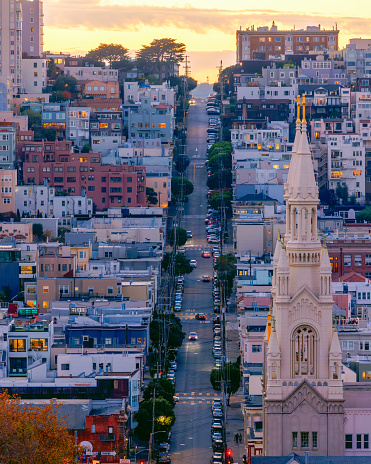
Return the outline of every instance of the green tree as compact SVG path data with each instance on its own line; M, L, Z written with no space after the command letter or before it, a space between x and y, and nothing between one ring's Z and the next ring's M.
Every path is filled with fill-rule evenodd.
M55 83L53 87L53 91L60 92L64 92L66 91L70 93L75 93L76 91L77 81L73 76L65 75L58 75L58 76L55 81Z
M194 188L193 184L187 179L179 177L177 177L172 179L172 183L171 188L172 193L175 197L186 196L191 195L194 189Z
M187 274L191 273L193 269L190 265L190 260L186 258L184 254L180 253L176 253L175 258L173 253L166 253L162 262L162 269L165 271L170 271L172 260L174 260L174 274L175 276Z
M229 209L231 208L232 195L229 191L225 191L222 193L223 192L218 192L213 195L210 199L210 205L212 209L217 210L219 210L223 203L225 207Z
M209 161L214 155L222 153L230 156L233 150L232 146L230 142L218 142L214 144L213 144L210 150L209 151Z
M90 145L88 144L84 144L84 145L81 150L81 153L89 153L91 149Z
M234 281L236 274L236 258L233 253L228 253L227 255L223 255L219 257L216 261L215 269L218 271L218 280L222 283L224 292L222 294L223 297L229 298L232 292Z
M137 54L137 62L139 66L151 64L154 71L157 71L161 80L162 80L164 74L165 79L174 74L174 66L182 61L183 61L186 49L185 44L176 42L175 39L167 38L153 40L149 45L143 45Z
M28 130L33 130L33 131L37 130L42 127L41 126L41 113L32 109L24 109L26 110L21 110L21 115L24 116L28 116Z
M146 187L146 200L149 206L150 205L156 205L158 202L157 193L154 189L150 187Z
M224 171L219 171L215 172L208 177L207 181L207 185L210 190L217 190L226 188L230 188L232 183L232 174L231 170L222 170Z
M88 61L94 61L98 62L103 63L107 61L112 69L113 63L125 62L130 61L129 58L128 49L124 47L120 44L105 44L101 43L97 48L89 51L85 58Z
M175 229L171 229L169 232L168 237L170 245L170 246L174 247L174 236L176 232L176 239L177 247L181 247L182 246L186 243L188 238L187 236L187 232L184 228L178 227L175 233Z
M161 378L156 381L152 381L148 384L143 393L143 399L148 400L153 399L153 393L155 389L155 394L156 398L162 398L166 400L174 407L174 402L173 397L175 394L175 388L171 380L165 378Z
M174 158L175 168L179 173L183 173L186 170L190 163L190 161L187 155L185 154L176 154Z
M52 103L58 102L57 103L63 102L68 100L68 98L64 92L60 91L52 91L52 93L50 94L49 101Z
M321 189L319 192L319 196L321 204L325 204L328 205L330 209L333 209L339 202L338 198L334 190L332 189Z
M10 302L11 297L11 293L10 288L9 286L3 286L0 291L0 301L5 302Z
M342 185L339 183L338 182L336 189L336 194L339 199L340 199L342 204L348 204L349 200L349 194L347 185Z
M167 348L178 348L181 346L185 336L184 332L182 330L182 325L180 319L173 313L167 314L165 320L162 318L165 316L156 313L153 319L150 324L150 337L152 345L158 353L160 349L164 354L164 344L165 338L167 341ZM166 333L163 331L166 330Z
M34 238L39 239L37 240L42 240L43 234L43 228L42 224L38 223L34 223L32 227L32 230Z
M222 167L224 169L222 170L227 170L231 171L232 167L232 159L231 154L225 153L215 153L215 151L214 150L212 156L209 156L208 169L212 172L217 172L221 170Z
M225 392L229 395L236 393L240 387L241 381L241 373L240 368L238 363L232 363L230 362L225 364L224 369L225 388ZM221 392L222 382L222 369L212 369L210 376L210 381L214 389Z
M155 432L164 431L169 432L175 420L175 416L172 405L165 399L160 398L155 400L154 429ZM135 432L139 439L143 440L147 440L149 439L152 428L153 400L149 399L141 402L138 411L135 415L135 418L138 423Z
M360 223L371 223L371 206L369 206L364 209L363 210L356 213L356 221Z

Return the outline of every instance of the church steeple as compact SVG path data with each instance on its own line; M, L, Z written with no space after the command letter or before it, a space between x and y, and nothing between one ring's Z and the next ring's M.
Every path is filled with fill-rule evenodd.
M273 261L272 310L272 327L270 338L266 338L266 348L263 380L264 414L264 452L266 456L278 455L285 456L293 452L303 453L295 444L294 437L313 432L319 439L314 455L337 455L342 452L343 431L343 391L340 377L341 367L341 351L337 335L333 333L332 322L333 302L331 284L331 266L325 242L322 248L317 226L318 189L315 179L311 154L308 141L305 114L305 97L297 98L298 116L295 139L288 176L284 191L286 203L286 235L277 240ZM328 424L319 431L319 423ZM317 413L313 404L321 405ZM300 121L301 108L304 118Z

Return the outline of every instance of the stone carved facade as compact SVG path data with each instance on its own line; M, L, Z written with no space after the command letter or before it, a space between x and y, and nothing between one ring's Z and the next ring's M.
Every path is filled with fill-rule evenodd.
M297 121L296 135L288 178L285 188L287 226L285 236L278 239L273 261L274 267L272 290L273 299L272 322L266 332L265 361L263 378L264 454L268 456L285 456L293 452L302 455L308 450L312 456L332 456L343 455L344 423L344 401L341 377L342 356L338 337L332 326L332 315L331 268L326 247L322 247L317 232L318 189L315 180L306 131L306 122Z

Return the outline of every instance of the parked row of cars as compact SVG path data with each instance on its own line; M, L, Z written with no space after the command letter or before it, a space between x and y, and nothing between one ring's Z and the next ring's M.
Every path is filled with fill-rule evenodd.
M221 226L219 216L219 214L214 211L210 208L208 210L207 216L205 219L207 238L208 242L212 244L214 243L216 244L220 243L220 238Z
M174 311L177 312L181 311L182 307L182 303L184 287L184 276L178 276L176 282L176 288L174 306Z
M206 112L210 117L207 131L207 135L208 151L214 143L218 142L220 135L220 129L221 125L220 116L220 104L218 100L217 100L215 96L209 96L207 100Z
M212 414L213 418L211 428L211 436L212 440L213 454L210 461L211 464L223 464L224 460L224 451L225 447L224 438L223 408L222 400L219 398L215 398L212 403Z
M222 350L222 328L220 319L220 315L213 319L213 347L212 351L214 358L215 368L222 368L223 353Z

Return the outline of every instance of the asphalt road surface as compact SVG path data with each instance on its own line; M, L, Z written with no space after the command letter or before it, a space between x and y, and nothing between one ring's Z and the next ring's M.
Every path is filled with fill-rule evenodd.
M186 243L186 256L191 259L196 259L198 265L190 275L185 276L185 288L183 299L182 311L177 315L181 318L186 337L177 355L178 369L176 376L176 394L180 398L175 407L176 420L172 430L171 449L172 464L205 464L209 462L212 454L210 429L212 420L211 405L212 399L221 395L215 393L211 386L209 378L210 372L214 365L212 353L213 328L212 321L213 311L212 282L203 282L201 277L205 274L213 276L212 258L201 258L202 249L211 249L206 240L205 225L204 221L207 211L207 190L206 185L207 173L205 165L206 158L208 117L206 113L206 103L197 98L196 104L190 107L188 118L187 138L188 154L191 162L187 170L187 177L194 185L194 191L184 209L184 214L180 226L192 232L193 238ZM207 321L197 321L194 316L198 312L207 313ZM189 341L188 336L191 331L197 332L198 341Z

